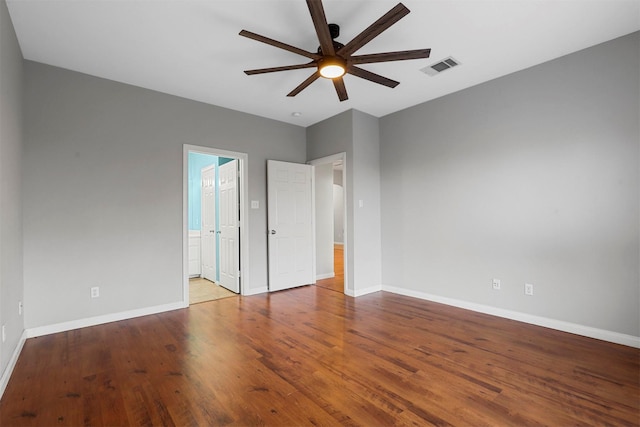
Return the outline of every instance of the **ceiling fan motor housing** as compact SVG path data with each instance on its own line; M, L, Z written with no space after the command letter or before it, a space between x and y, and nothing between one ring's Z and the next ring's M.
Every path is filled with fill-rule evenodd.
M338 42L335 40L333 40L334 51L336 51L336 52L344 46L342 43ZM317 50L317 53L321 55L325 55L324 54L321 47L319 46Z
M340 31L340 27L338 24L332 23L330 24L328 24L330 35L332 39L339 37Z
M340 27L338 24L330 23L332 24L328 24L328 26L331 38L333 39L333 44L335 52L336 51L345 46L341 43L335 40L340 34ZM319 46L317 50L317 53L321 55L325 55L324 54L321 47Z

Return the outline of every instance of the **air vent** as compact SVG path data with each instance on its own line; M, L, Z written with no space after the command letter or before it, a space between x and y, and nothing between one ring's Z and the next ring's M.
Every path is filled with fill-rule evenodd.
M421 71L430 76L434 76L442 72L457 66L461 63L452 57L448 57L436 63L421 69Z

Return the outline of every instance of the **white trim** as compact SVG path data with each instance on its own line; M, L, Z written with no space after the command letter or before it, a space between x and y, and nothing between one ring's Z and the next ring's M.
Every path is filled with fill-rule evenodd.
M246 293L243 293L244 296L256 295L259 294L266 293L268 292L268 288L267 286L263 286L261 287L249 289L246 290Z
M356 297L362 296L368 294L376 292L383 290L381 285L377 285L375 286L374 286L362 289L355 290L353 296Z
M249 291L250 279L250 271L249 256L250 250L249 241L249 206L250 208L248 185L249 181L248 170L248 154L242 153L236 153L239 161L239 176L240 182L239 191L241 216L239 220L240 232L240 259L241 271L238 272L240 283L240 294L245 295Z
M30 338L78 329L113 322L130 319L143 316L161 313L179 309L187 308L189 305L182 302L173 303L121 312L109 314L71 321L50 325L40 327L32 328L26 330L26 337Z
M202 273L201 258L201 234L200 230L189 230L188 243L188 252L189 278L200 277Z
M183 269L182 273L183 277L183 303L188 304L189 300L189 236L188 229L189 231L188 220L188 200L189 182L188 169L189 161L188 163L189 151L185 144L183 147L183 228L182 232L183 248L182 252L183 256Z
M187 307L189 303L188 236L188 153L192 152L215 155L215 156L235 159L239 159L239 174L240 184L239 188L240 206L241 213L240 218L240 263L241 267L240 280L240 295L250 295L258 293L255 289L249 289L250 283L250 262L249 254L250 250L249 243L249 224L248 175L248 153L236 152L215 148L183 144L183 228L182 232L183 240L183 301Z
M27 334L26 330L24 330L2 375L0 378L0 398L2 397L15 367L20 354L27 338Z
M311 167L310 177L311 187L311 223L312 250L311 277L317 278L314 280L318 280L316 275L317 273L316 242L316 232L317 228L316 221L316 194L315 190L316 186L315 166L311 164L308 165Z
M329 272L331 273L317 274L316 276L316 280L322 280L332 278L336 277L335 276L335 272Z
M383 285L381 290L393 293L408 296L465 309L504 318L575 334L633 347L640 348L640 337L633 336L587 326L539 316L493 307L455 299L392 286Z

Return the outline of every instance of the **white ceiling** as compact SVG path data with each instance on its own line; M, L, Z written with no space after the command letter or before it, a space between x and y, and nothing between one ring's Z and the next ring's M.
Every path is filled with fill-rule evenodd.
M7 0L8 7L23 55L27 59L306 127L351 108L379 117L561 56L629 33L640 30L640 0L514 0L510 1L468 0L403 0L412 12L361 49L357 54L426 48L432 48L430 59L362 65L366 69L401 82L394 90L350 75L344 77L350 100L340 103L330 81L321 78L294 98L285 96L314 71L309 69L248 76L242 70L308 62L307 58L237 35L244 29L311 51L317 49L318 43L305 0ZM340 42L345 43L397 4L397 0L325 0L324 5L327 21L341 25ZM461 62L460 66L431 78L419 70L451 55Z

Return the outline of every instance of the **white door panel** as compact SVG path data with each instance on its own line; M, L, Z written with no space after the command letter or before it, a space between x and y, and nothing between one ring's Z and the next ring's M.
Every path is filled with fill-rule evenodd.
M269 288L271 292L314 283L313 244L314 235L313 220L312 176L313 166L269 160L267 165L268 185L268 219Z
M216 212L215 193L216 189L215 170L215 166L211 165L202 169L201 174L202 189L201 198L201 251L201 273L202 277L211 281L216 281L216 231L215 222Z
M239 210L238 187L237 176L238 178L238 160L234 160L219 166L219 191L220 213L219 223L220 233L220 284L224 287L239 294Z

